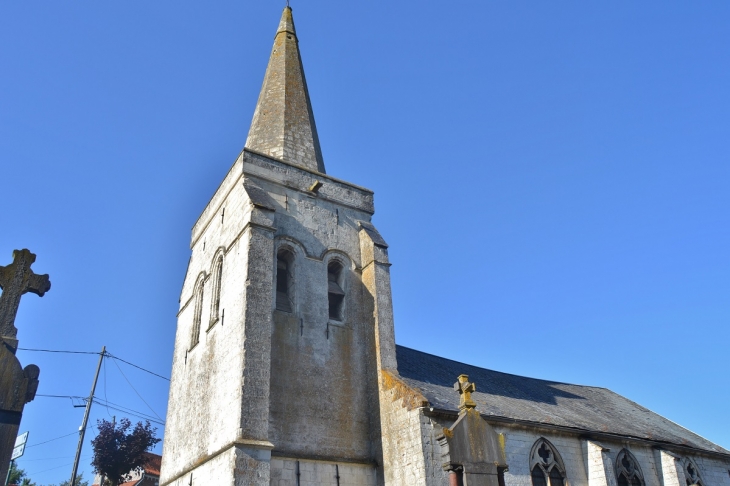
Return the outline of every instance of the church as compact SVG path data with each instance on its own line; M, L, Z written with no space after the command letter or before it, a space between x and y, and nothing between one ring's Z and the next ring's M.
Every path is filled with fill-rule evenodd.
M539 380L472 366L395 345L388 245L373 223L374 192L326 173L303 69L291 8L284 8L246 144L192 229L190 259L181 293L160 479L160 486L316 486L617 486L730 486L730 452L608 389Z

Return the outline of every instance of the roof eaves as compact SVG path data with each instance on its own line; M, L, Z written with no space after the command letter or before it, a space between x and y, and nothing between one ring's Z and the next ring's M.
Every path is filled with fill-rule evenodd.
M485 421L500 424L510 424L556 431L564 432L576 435L582 438L600 440L629 440L646 444L656 448L669 448L679 451L697 453L725 459L730 459L730 451L723 452L719 451L715 451L664 441L653 440L634 436L610 433L606 432L539 422L494 415L479 413ZM452 420L458 417L458 411L428 407L423 407L425 416L446 418Z

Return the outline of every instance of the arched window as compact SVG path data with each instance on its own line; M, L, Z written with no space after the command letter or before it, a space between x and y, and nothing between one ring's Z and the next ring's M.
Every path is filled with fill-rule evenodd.
M293 269L294 255L289 249L280 249L277 254L276 289L276 309L280 311L289 312L293 312Z
M222 278L223 256L221 252L215 260L212 272L213 276L213 284L211 304L211 313L209 325L209 328L219 321L220 299Z
M700 475L699 470L694 462L691 459L687 458L684 461L684 466L686 482L688 486L704 486L705 484Z
M204 283L204 276L201 274L196 283L194 291L194 307L193 322L190 348L192 348L199 343L202 314Z
M556 449L547 439L541 437L533 446L530 456L530 464L532 483L533 486L565 486L566 473L563 461Z
M644 486L643 475L636 459L627 449L622 449L618 455L616 463L616 471L618 483L619 486Z
M343 320L343 306L345 294L343 290L343 284L342 280L343 276L343 265L338 261L334 260L329 263L327 268L328 272L328 291L329 313L329 318L334 320L341 321Z

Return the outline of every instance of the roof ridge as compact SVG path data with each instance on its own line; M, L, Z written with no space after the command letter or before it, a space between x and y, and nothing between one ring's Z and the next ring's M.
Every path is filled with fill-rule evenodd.
M540 381L548 383L582 387L585 388L611 390L605 387L578 384L532 377L506 372L496 370L488 368L485 368L449 358L444 357L398 344L396 344L396 347L400 347L412 351L455 363L499 374Z

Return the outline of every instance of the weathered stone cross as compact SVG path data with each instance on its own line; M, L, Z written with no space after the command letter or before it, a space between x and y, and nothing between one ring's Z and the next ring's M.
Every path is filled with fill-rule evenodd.
M468 381L468 375L463 374L458 377L458 381L454 384L454 388L460 395L460 404L459 409L463 411L464 410L475 408L476 404L471 397L471 393L475 392L476 390L475 384Z
M48 275L38 275L33 273L30 267L35 261L36 255L26 249L13 251L13 263L7 266L0 266L0 287L3 291L0 297L0 337L15 340L17 335L17 329L14 325L21 297L24 293L31 292L42 297L50 288L51 284Z

